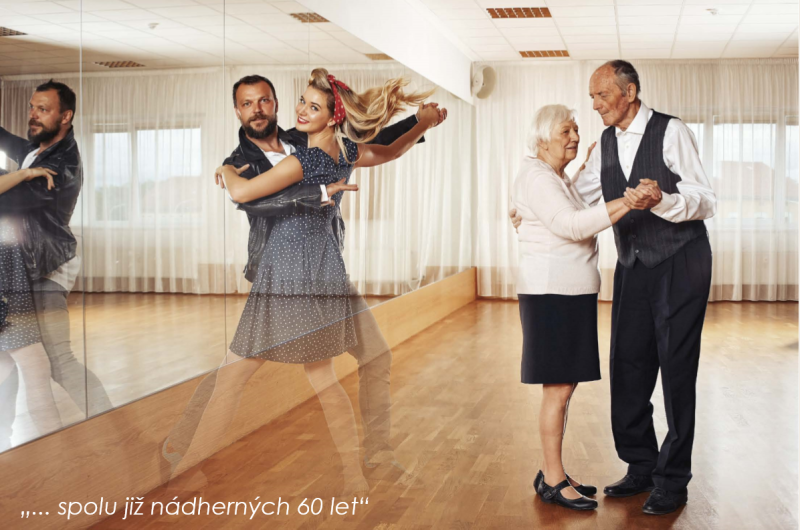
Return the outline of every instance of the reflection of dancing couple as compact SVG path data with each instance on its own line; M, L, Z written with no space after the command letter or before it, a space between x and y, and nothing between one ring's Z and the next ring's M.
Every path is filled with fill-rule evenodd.
M16 136L0 127L0 149L19 166L19 170L0 176L0 451L10 447L20 375L24 382L28 412L41 436L60 428L62 424L50 385L51 378L65 389L77 407L94 416L113 407L99 379L76 358L71 349L68 297L80 270L80 257L76 255L77 243L69 225L82 185L81 160L72 125L76 109L76 95L67 85L51 80L36 87L29 102L27 139Z
M337 379L332 359L348 350L359 363L359 400L364 430L365 463L369 466L388 461L399 467L389 443L390 407L389 381L391 353L362 297L349 282L342 254L344 233L340 205L344 191L358 188L347 183L354 168L379 165L397 159L421 139L425 131L446 119L446 112L433 104L421 105L429 93L405 93L403 80L395 79L359 94L322 69L315 69L297 105L297 128L285 132L277 127L278 102L271 82L260 76L246 76L233 86L235 112L241 123L240 144L217 172L217 181L248 215L250 223L249 254L245 275L253 284L224 366L200 383L185 413L163 445L162 455L172 463L172 476L176 476L217 450L231 422L247 382L265 361L301 364L321 403L334 442L342 460L346 492L364 492L369 489L362 472L357 430L350 400ZM418 114L381 131L382 127L408 105L420 105Z

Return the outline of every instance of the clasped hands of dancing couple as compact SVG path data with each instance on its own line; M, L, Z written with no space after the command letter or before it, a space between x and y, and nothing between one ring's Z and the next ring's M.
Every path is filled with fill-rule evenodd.
M542 500L576 510L594 510L596 487L583 485L566 474L561 460L570 401L579 383L600 380L597 320L599 283L597 233L613 226L618 259L614 276L610 352L611 421L617 455L629 466L624 478L604 488L606 497L625 497L650 492L641 510L648 515L666 515L687 503L695 422L696 383L702 330L711 281L711 250L703 221L716 213L716 198L703 169L694 135L680 119L651 110L641 100L639 75L628 61L610 61L595 71L590 80L590 96L606 127L597 149L590 147L587 159L573 179L564 174L565 167L576 158L580 138L574 112L562 105L546 105L538 110L532 123L527 146L531 154L523 159L513 187L511 219L519 235L519 273L517 285L523 334L522 383L544 385L539 422L544 464L532 483ZM659 449L653 424L652 394L660 370L669 432Z
M170 477L175 477L217 450L235 414L246 383L266 361L301 364L322 405L324 417L342 463L344 493L365 493L370 489L361 469L362 460L353 408L334 371L333 358L348 351L358 362L360 412L364 431L363 463L368 469L385 463L406 472L390 445L390 391L391 351L366 303L349 280L342 255L344 230L340 207L344 192L359 189L348 181L355 168L376 166L399 158L423 138L424 132L446 120L447 112L435 103L422 103L432 92L405 92L403 79L394 79L358 94L324 69L315 69L296 107L296 127L285 132L277 126L278 100L270 80L256 75L244 77L233 86L234 111L241 124L239 146L215 173L215 183L226 190L233 202L249 216L250 238L245 278L253 284L222 367L200 383L185 412L162 445L162 455L170 464ZM408 106L419 106L417 114L383 129L392 118Z

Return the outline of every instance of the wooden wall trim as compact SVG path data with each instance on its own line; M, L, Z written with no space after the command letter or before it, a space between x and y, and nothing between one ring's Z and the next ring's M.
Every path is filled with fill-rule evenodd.
M18 529L85 528L103 519L105 515L81 515L70 519L58 513L61 502L107 502L122 508L126 497L140 496L166 482L170 469L161 456L161 444L176 421L181 417L190 398L206 374L0 454L0 526ZM458 274L389 301L373 308L373 313L389 345L394 347L477 298L476 268ZM300 366L266 362L248 384L225 444L230 444L315 395ZM342 378L358 369L355 360L345 353L336 359L337 372ZM20 518L25 511L38 513L27 518ZM394 353L396 359L402 355L402 350Z

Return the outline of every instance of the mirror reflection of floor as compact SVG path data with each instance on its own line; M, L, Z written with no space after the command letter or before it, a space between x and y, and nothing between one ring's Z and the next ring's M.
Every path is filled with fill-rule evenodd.
M87 293L84 299L82 293L72 292L69 302L72 348L77 360L96 373L113 405L120 406L200 375L218 367L223 358L247 299L246 295L201 295L138 293ZM24 382L21 377L11 444L17 446L40 436L27 410ZM64 427L86 419L85 407L76 405L59 385L51 383ZM366 303L371 307L391 298L369 296ZM86 333L86 350L84 359L84 320ZM95 399L90 388L88 400Z
M703 339L693 471L689 505L673 515L653 518L640 514L644 496L611 500L599 495L600 507L595 513L577 513L540 502L530 484L542 461L536 420L542 391L518 383L521 337L517 303L478 300L397 347L392 373L393 407L393 442L398 461L410 471L410 475L389 464L363 470L371 486L368 506L359 506L355 517L329 514L331 496L339 497L342 488L341 465L317 400L310 400L216 454L168 486L159 487L145 496L145 504L202 497L204 501L289 501L293 513L289 516L169 516L142 516L123 520L121 513L95 526L99 528L366 528L397 529L484 528L510 529L551 528L797 528L797 303L711 303ZM610 430L607 361L611 304L601 304L599 316L603 381L580 386L572 402L565 445L565 466L578 479L601 487L620 478L626 468L616 457ZM324 498L326 511L317 516L301 516L294 512L304 498ZM661 439L666 431L661 391L657 388L654 398L656 429ZM353 374L342 382L357 408L357 379Z

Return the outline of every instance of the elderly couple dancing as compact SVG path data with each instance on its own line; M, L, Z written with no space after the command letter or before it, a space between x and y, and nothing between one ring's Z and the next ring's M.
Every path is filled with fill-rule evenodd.
M610 352L611 422L617 454L628 466L626 476L603 489L607 497L625 497L650 492L642 508L645 514L658 515L674 512L686 503L695 425L696 383L704 318L710 288L712 255L704 220L715 215L716 199L702 167L695 138L683 121L650 109L641 100L639 75L630 63L618 60L606 63L591 75L589 94L606 127L598 146L592 145L585 164L572 179L563 170L576 156L580 138L574 112L561 105L547 105L536 111L527 144L532 155L524 158L514 184L511 216L520 238L518 293L523 334L522 383L544 385L539 424L544 456L543 468L533 482L543 501L578 510L594 510L598 504L590 497L598 491L571 478L562 467L561 452L569 404L578 383L600 379L597 325L597 299L600 285L596 234L612 226L619 258L614 276ZM652 396L660 369L669 432L659 448L653 423Z

